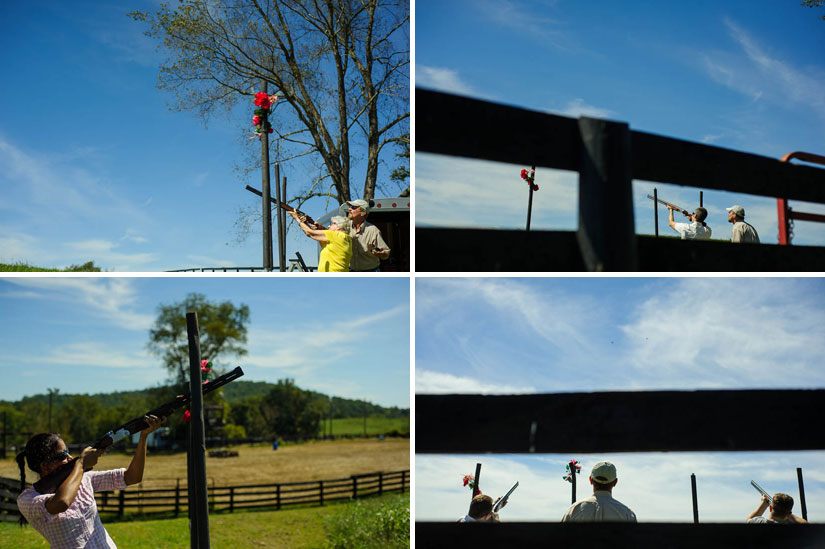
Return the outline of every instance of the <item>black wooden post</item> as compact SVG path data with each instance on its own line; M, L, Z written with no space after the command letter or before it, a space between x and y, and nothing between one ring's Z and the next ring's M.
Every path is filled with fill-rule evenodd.
M119 494L118 516L121 517L124 515L125 501L125 490L121 490L120 489Z
M636 271L638 267L632 196L630 131L627 124L585 117L580 117L578 123L581 138L580 155L578 240L586 268L590 271Z
M406 476L406 470L404 471L402 471L401 484L401 493L403 494L405 490Z
M700 191L699 204L700 207L703 207L703 191Z
M210 548L209 531L209 518L205 454L205 434L203 408L202 379L201 375L198 320L196 312L187 312L186 317L187 323L190 377L190 391L192 396L190 404L190 411L191 419L190 424L191 442L189 450L192 457L191 464L191 477L194 482L190 483L188 491L190 514L190 544L193 549Z
M262 210L263 232L263 267L265 271L269 272L273 270L272 236L271 218L269 155L269 142L267 128L268 115L265 113L261 117L262 121L261 126L262 132L260 133L261 149L262 177ZM264 80L262 88L262 93L267 93L268 83ZM277 174L276 176L276 188L277 186Z
M281 509L281 485L277 483L276 488L276 509L279 510Z
M353 486L353 499L357 499L357 491L358 481L357 476L352 476Z
M179 514L180 496L180 479L178 478L176 483L175 496L175 501L174 516L177 518Z
M320 505L324 507L324 489L323 480L319 480L319 497Z
M571 489L572 495L571 500L571 504L575 504L577 499L576 494L577 488L576 469L575 464L573 464L570 471L571 481Z
M693 511L694 523L699 523L698 514L698 507L697 490L696 479L695 474L691 473L691 485L692 497Z
M658 226L658 197L657 190L658 189L654 188L654 216L655 236L657 239L659 235Z
M286 267L286 211L279 207L278 209L280 214L279 221L279 257L280 271L285 273ZM280 188L279 201L281 203L285 203L287 177L283 176Z
M805 497L803 477L802 472L802 468L797 468L797 473L799 489L802 518L807 521L807 510Z
M282 235L283 219L285 212L280 206L282 198L281 198L279 190L280 167L279 163L275 163L274 167L275 181L275 195L276 203L278 206L276 210L276 227L278 236L279 252L279 257L280 259L282 248ZM284 273L284 265L282 259L279 263L279 271ZM272 250L270 246L270 254L272 254Z
M474 497L480 493L479 485L479 481L481 472L481 463L477 463L475 472L474 481L474 487L472 491L471 502L473 497Z
M528 207L526 229L529 232L531 223L531 216L533 196L534 191L533 188L533 183L528 181L529 192ZM535 165L532 165L530 174L535 174Z

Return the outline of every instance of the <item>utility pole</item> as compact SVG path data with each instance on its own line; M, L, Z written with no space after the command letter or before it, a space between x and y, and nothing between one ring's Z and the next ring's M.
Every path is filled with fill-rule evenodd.
M52 425L52 406L54 394L55 395L59 393L59 388L50 389L52 388L48 389L49 397L49 403L48 426L49 433L53 432Z

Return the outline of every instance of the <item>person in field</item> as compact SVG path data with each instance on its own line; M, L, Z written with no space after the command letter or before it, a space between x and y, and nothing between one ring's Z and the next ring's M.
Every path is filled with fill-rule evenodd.
M691 223L677 223L674 219L674 208L668 205L669 215L669 226L681 235L681 239L686 240L710 240L712 232L711 228L705 223L708 213L704 207L697 207L693 214L686 214Z
M116 548L115 544L101 523L94 496L95 492L118 489L141 482L145 466L147 436L165 421L153 416L146 416L148 427L141 431L136 451L129 467L106 471L91 471L103 451L87 446L75 461L70 473L57 488L55 493L40 493L33 487L25 488L25 466L44 478L73 459L65 444L58 434L42 433L33 436L27 443L24 449L16 458L20 472L21 492L16 501L21 514L20 525L31 524L49 543L53 549L98 548Z
M612 491L618 481L615 467L611 462L602 461L594 465L590 475L589 480L593 488L593 496L575 503L569 508L562 518L562 522L638 522L635 513L626 506L612 497Z
M350 234L351 221L343 216L332 217L329 227L325 230L311 227L306 223L306 217L298 215L294 210L289 213L298 223L305 235L320 243L322 247L319 258L318 272L348 272L353 252L353 243Z
M369 202L365 200L354 200L346 203L349 209L348 216L352 223L349 233L353 241L353 253L350 270L356 272L380 272L380 262L389 258L390 254L390 249L384 240L378 227L366 221L371 207Z
M745 210L741 206L735 205L729 208L725 208L728 212L728 221L733 224L731 236L731 242L736 243L752 243L759 244L760 242L758 234L755 228L744 220L745 214Z
M783 493L778 493L773 496L773 504L766 495L763 495L759 506L747 517L747 523L752 524L784 524L807 523L807 521L795 515L791 512L793 507L794 501L791 496ZM762 516L767 508L770 508L770 513L768 518Z

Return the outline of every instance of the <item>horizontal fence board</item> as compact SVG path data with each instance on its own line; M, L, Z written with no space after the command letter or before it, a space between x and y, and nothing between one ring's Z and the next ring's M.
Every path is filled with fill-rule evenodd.
M581 140L577 119L428 90L416 89L416 151L503 162L526 166L533 165L558 169L580 171ZM825 203L825 170L809 166L783 163L777 159L638 131L631 131L631 166L633 179L670 183L686 186Z
M641 132L633 131L631 135L633 178L644 180L748 194L825 203L825 170L811 166L790 164L774 158Z
M416 229L416 246L429 251L416 257L416 272L576 272L585 270L575 231L511 230L466 228L420 228ZM825 270L825 247L734 244L727 242L701 242L636 235L638 271L684 272L695 271L720 272L758 271L771 272L805 272Z
M825 433L819 423L825 391L821 390L756 390L613 392L492 396L488 395L416 395L416 453L564 453L680 451L732 451L825 449ZM779 414L763 414L755 421L752 411L764 409L769 402L793 403L795 428L787 429L787 418Z
M549 166L570 170L578 170L580 138L576 119L427 90L416 89L416 151L428 152L526 165Z
M563 547L567 549L579 547L590 549L598 547L625 548L655 548L690 549L709 546L731 548L771 547L812 549L825 547L825 525L795 525L772 526L740 524L678 524L658 523L638 524L616 523L570 523L566 524L550 523L480 523L474 524L454 523L415 522L416 547L428 548L481 547Z

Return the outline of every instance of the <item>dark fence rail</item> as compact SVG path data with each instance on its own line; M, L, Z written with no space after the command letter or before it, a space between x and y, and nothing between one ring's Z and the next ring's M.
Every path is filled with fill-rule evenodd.
M330 502L376 496L394 492L404 493L410 487L410 470L390 472L379 472L352 476L347 478L301 482L230 486L207 486L210 512L233 512L237 509L271 508L276 510L293 505L324 505ZM179 515L187 512L188 494L186 486L178 485L174 488L164 489L136 490L132 489L97 493L96 498L99 512L121 516L128 514L149 514L158 513ZM16 503L19 481L0 478L0 520L17 520L19 513Z
M662 243L666 251L640 244L633 227L632 180L637 179L735 192L825 203L825 170L803 165L795 165L758 155L630 130L627 124L583 117L575 119L436 92L416 89L416 151L575 171L579 172L579 231L539 231L539 239L562 243L561 258L539 261L543 269L535 266L533 242L521 236L526 231L501 231L505 246L488 246L467 265L466 254L454 255L449 242L471 245L484 241L491 231L415 228L418 248L428 251L416 257L416 271L473 271L606 270L611 271L650 270L677 270L683 262L672 263L667 256L684 253L681 240ZM780 245L740 246L746 256L763 256L761 262L783 270L822 270L825 266L822 253L810 254L803 246L779 251ZM702 241L692 252L691 270L736 271L747 269L719 252L719 248ZM506 262L499 254L508 255Z
M727 390L616 392L519 395L416 395L416 453L569 453L682 451L825 450L825 434L820 426L825 389L804 390ZM597 524L510 523L469 525L457 523L417 522L416 545L422 547L472 546L475 541L491 546L524 547L545 546L654 548L710 546L727 547L825 547L825 526L814 524L772 528L741 524ZM765 409L766 404L794 410L794 424L790 428L785 418L763 414L754 422L753 410Z

